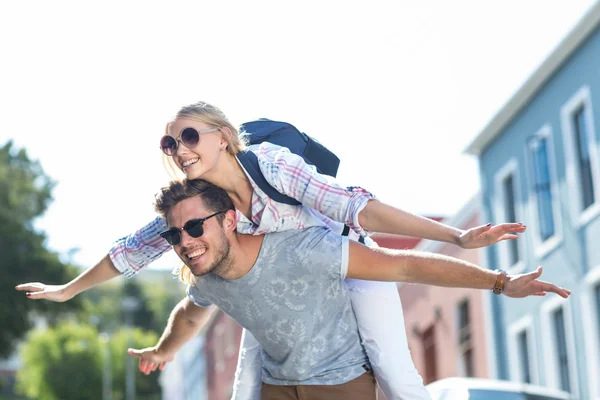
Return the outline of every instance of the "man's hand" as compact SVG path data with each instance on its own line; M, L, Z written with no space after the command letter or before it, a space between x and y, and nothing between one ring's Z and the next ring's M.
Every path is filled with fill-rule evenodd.
M174 359L174 355L160 353L155 346L139 350L135 349L128 349L128 354L133 357L139 359L139 371L147 375L154 371L158 368L162 371L165 368L166 364Z
M70 300L73 296L69 294L67 285L48 285L38 282L33 282L31 283L21 284L16 286L16 290L21 291L27 291L26 296L33 300L43 299L56 302L64 302Z
M512 298L523 298L531 295L538 296L544 296L549 292L555 293L564 298L568 298L571 293L569 290L558 287L555 285L548 282L538 280L542 273L542 267L538 267L537 270L526 274L512 275L507 275L504 287L503 294Z
M519 239L517 233L523 233L526 229L525 225L518 223L505 223L493 226L490 224L475 227L465 231L459 236L457 245L465 249L469 249L478 248L491 245L504 240L510 240Z

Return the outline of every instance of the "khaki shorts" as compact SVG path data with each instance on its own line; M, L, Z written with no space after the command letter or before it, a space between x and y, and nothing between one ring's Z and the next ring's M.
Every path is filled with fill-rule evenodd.
M338 385L313 385L287 386L271 385L263 383L261 391L261 400L376 400L376 382L372 371L369 371L355 379L346 383Z

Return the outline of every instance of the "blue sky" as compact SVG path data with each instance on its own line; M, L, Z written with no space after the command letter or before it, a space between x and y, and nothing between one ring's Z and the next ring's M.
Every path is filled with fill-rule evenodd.
M128 233L153 218L152 197L169 178L163 170L158 143L164 127L180 106L203 99L219 106L237 124L260 116L290 121L335 151L342 161L338 177L343 184L364 186L392 205L426 215L453 215L478 189L477 161L463 153L465 147L577 22L593 2L589 0L551 1L334 1L180 2L83 2L69 1L47 2L0 2L0 49L3 61L0 71L0 145L10 139L26 149L58 183L54 193L55 201L38 225L48 233L50 247L64 254L74 248L73 261L87 267L105 255L113 240ZM157 262L157 266L172 266L173 258Z

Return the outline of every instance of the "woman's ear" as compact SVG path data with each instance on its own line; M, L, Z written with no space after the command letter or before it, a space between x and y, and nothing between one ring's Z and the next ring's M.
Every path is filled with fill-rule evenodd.
M220 140L220 147L223 149L227 148L232 139L232 133L231 131L228 127L224 126L219 129L222 133Z

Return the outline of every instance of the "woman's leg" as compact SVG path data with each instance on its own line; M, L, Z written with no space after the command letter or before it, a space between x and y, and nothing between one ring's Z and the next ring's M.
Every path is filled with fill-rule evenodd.
M262 366L261 349L259 344L250 332L244 329L242 333L240 349L238 358L238 362L233 385L232 400L259 400L261 391L262 381Z
M408 346L402 308L396 284L392 282L377 282L345 279L349 290L353 309L356 316L362 341L379 384L389 400L414 400L431 399L413 363Z

